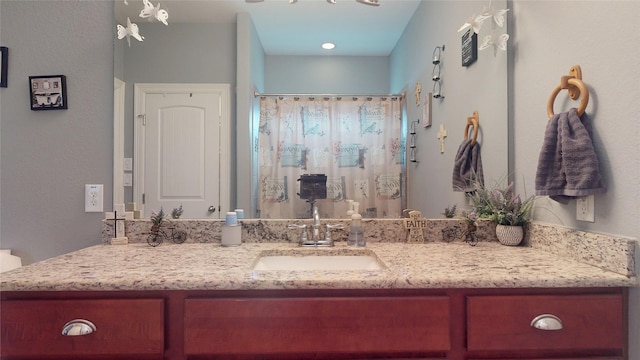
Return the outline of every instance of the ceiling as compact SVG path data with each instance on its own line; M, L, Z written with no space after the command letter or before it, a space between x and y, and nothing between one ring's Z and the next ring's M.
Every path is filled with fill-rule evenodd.
M243 0L151 0L152 4L168 11L168 23L203 23L211 22L224 23L235 23L237 12L246 12L250 14L266 54L271 55L339 55L362 56L386 56L390 54L422 0L380 0L380 6L370 6L359 3L354 0L336 0L336 4L331 4L324 0L299 0L294 4L289 4L289 0L268 0L257 3L248 3ZM128 0L128 6L121 0L115 0L116 21L121 24L126 24L126 16L130 17L132 22L142 23L148 20L137 17L143 7L143 0ZM325 41L335 42L336 48L329 51L322 49L320 45Z

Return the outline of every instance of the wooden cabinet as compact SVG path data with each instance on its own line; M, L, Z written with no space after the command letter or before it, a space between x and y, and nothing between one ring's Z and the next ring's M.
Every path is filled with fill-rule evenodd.
M469 296L467 300L467 339L468 351L476 356L472 358L510 358L514 356L551 359L627 359L627 313L626 296L619 294L582 294L578 295L513 295Z
M583 350L591 352L600 351L615 351L623 348L625 339L622 297L613 295L595 295L555 296L472 296L468 298L468 311L467 326L469 350L569 350L576 351Z
M155 359L174 360L197 359L360 359L373 358L475 360L490 359L627 360L627 290L623 288L598 288L594 289L397 289L204 291L0 292L1 359ZM62 327L73 319L87 319L97 326L94 333L82 336L63 336ZM552 315L562 323L562 330L543 330L530 326L538 315ZM544 322L537 327L553 327L553 321Z
M450 309L448 297L417 296L413 297L380 297L279 298L261 299L188 299L185 304L185 350L188 355L245 354L348 353L444 353L450 349Z
M162 356L164 349L164 312L163 301L159 299L128 299L124 300L109 299L105 300L26 300L4 301L0 302L1 320L1 358L22 357L42 358L55 356L69 358L114 357L121 355L134 356ZM67 335L63 335L63 326L72 321L90 323L96 327L91 333L73 336L78 331L73 330Z

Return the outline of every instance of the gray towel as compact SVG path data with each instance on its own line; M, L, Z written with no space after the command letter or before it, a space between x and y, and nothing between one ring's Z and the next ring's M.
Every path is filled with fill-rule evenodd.
M478 187L475 185L484 185L483 172L480 148L480 144L476 141L475 145L471 146L471 139L464 140L459 147L455 159L452 180L454 191L472 192Z
M599 170L599 165L592 140L592 131L589 117L585 113L579 118L575 107L567 112L556 115L548 122L542 147L539 157L535 183L536 189L536 195L548 195L552 199L566 205L573 198L606 192L606 187L603 185Z

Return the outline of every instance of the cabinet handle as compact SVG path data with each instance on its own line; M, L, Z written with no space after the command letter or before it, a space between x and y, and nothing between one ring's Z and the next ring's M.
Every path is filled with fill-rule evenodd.
M90 334L97 330L96 326L90 321L83 319L75 319L70 321L65 324L62 330L62 335L67 336L80 336Z
M561 320L557 316L550 314L542 314L535 317L531 322L530 326L540 330L559 330L563 329L563 325Z

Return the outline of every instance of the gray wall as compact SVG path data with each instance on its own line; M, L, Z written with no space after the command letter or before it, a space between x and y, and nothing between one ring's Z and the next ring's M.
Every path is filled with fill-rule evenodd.
M258 99L254 96L254 92L264 92L265 53L250 15L246 13L239 13L237 19L238 46L237 81L237 132L236 137L238 154L246 154L247 156L236 162L237 170L235 183L237 187L237 201L234 208L243 208L248 216L254 217L257 201L257 191L252 186L255 179L257 185L257 159L249 155L253 153L251 149L257 134L256 129L250 125L258 122L260 112Z
M419 6L391 55L391 92L407 91L407 114L409 121L423 120L424 97L433 90L432 72L433 68L432 60L435 47L444 45L445 49L440 54L443 99L432 99L432 126L427 128L418 124L416 139L416 162L407 164L408 180L409 208L419 210L427 217L440 217L445 208L455 204L460 208L466 207L464 193L453 191L452 172L457 150L463 140L467 119L474 111L478 111L480 124L478 138L481 149L485 183L494 184L508 175L508 134L507 53L499 51L495 57L492 50L479 51L477 61L468 67L461 66L461 34L456 31L472 14L481 12L484 4L477 1L424 1ZM444 153L440 152L438 133L441 123L447 131ZM422 86L421 106L416 105L414 94L415 85L419 80ZM479 39L490 33L488 20L480 31ZM492 1L495 8L506 8L506 1Z
M313 93L326 94L389 94L389 78L390 69L388 56L331 56L329 52L327 56L283 56L267 55L265 63L265 93L297 93L308 94Z
M1 89L0 123L1 151L0 208L1 247L11 249L27 263L39 260L88 246L100 243L100 223L103 213L84 213L84 184L104 184L104 205L106 210L112 207L113 65L113 3L106 1L4 1L0 2L1 12L1 44L10 49L8 87ZM68 110L30 111L28 75L67 75L68 99Z
M511 150L511 164L518 187L522 190L524 180L528 188L534 184L537 161L547 121L546 104L552 89L559 84L561 75L567 75L571 66L577 64L581 65L584 81L590 92L590 100L586 111L592 120L594 141L601 165L601 171L608 189L607 193L595 197L595 224L575 221L575 201L563 206L546 199L539 201L534 217L541 221L597 232L623 235L638 238L640 234L640 207L637 202L640 197L640 72L637 68L637 60L640 56L640 37L634 23L640 11L640 1L588 1L580 2L550 1L538 2L519 0L511 3L510 19L514 38L510 88ZM634 287L630 292L630 360L640 360L640 289ZM564 90L556 99L555 112L577 106L577 102L568 100Z
M101 214L84 213L83 188L86 183L105 183L105 209L111 206L112 157L113 11L111 2L23 1L1 0L0 5L0 43L10 48L9 88L0 89L0 211L1 247L14 249L28 263L98 243ZM640 11L640 1L538 2L508 1L512 40L509 76L510 165L519 188L533 184L537 159L546 122L545 107L550 91L573 64L580 64L592 96L587 112L592 116L597 149L603 162L603 169L609 192L596 197L596 222L592 224L575 222L575 205L539 204L550 211L536 211L536 217L543 221L594 231L637 237L640 233L639 208L635 202L640 196L640 162L637 151L640 134L639 76L635 62L640 57L635 17ZM69 110L33 112L29 110L27 76L45 74L64 74L68 76ZM630 290L630 360L640 360L640 291L636 288ZM425 47L430 59L434 44L418 44ZM452 58L451 63L457 64L455 53ZM422 76L419 72L407 78Z

